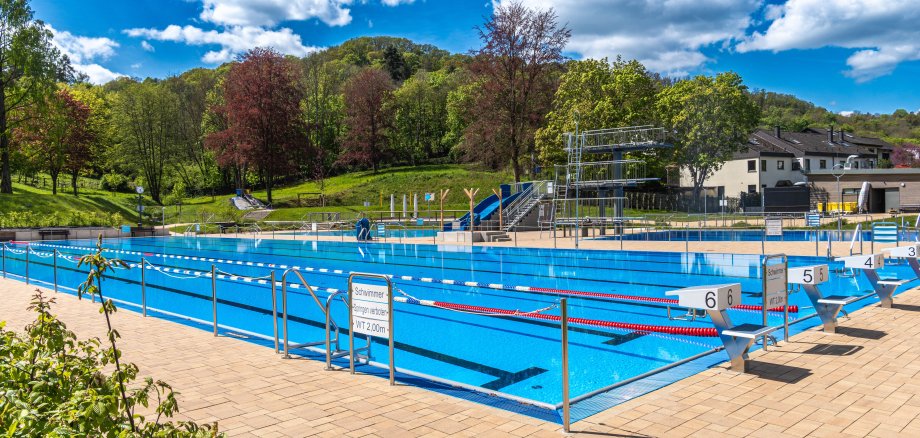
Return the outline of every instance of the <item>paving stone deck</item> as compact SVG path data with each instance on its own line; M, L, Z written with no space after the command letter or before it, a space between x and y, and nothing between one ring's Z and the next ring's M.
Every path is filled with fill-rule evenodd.
M826 335L814 330L793 337L791 342L765 354L755 353L751 374L742 375L717 367L573 424L573 434L588 436L682 437L759 436L765 437L820 436L920 437L920 289L896 296L893 310L870 306L841 321L840 334ZM412 386L388 386L386 380L377 377L325 371L323 363L306 359L284 360L271 349L226 336L216 338L208 331L123 310L114 317L125 359L140 365L141 374L163 379L180 391L181 417L202 422L219 421L220 429L232 436L436 437L450 435L486 437L523 436L562 437L561 426ZM95 304L61 293L54 311L79 337L103 336L105 326ZM33 316L25 310L33 287L13 280L0 280L0 320L7 320L10 328L22 328Z

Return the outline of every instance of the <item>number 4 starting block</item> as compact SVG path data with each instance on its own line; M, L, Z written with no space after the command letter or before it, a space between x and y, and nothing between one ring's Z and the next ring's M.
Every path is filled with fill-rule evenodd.
M733 325L726 310L732 306L741 304L741 287L739 283L692 287L665 292L667 296L678 296L678 306L706 311L715 326L729 356L732 370L740 372L745 372L747 368L749 350L757 337L763 336L775 331L776 327L752 324Z
M895 290L900 286L908 282L910 280L890 279L881 279L877 271L884 267L884 255L879 253L875 254L860 255L838 258L837 261L843 261L846 268L857 269L861 270L869 281L880 301L880 306L884 308L891 308L893 300L892 297Z
M835 333L837 325L837 316L844 306L859 299L857 296L835 295L824 297L817 286L829 280L829 268L827 264L810 266L791 268L788 275L788 283L801 285L814 307L818 316L822 320L825 333Z

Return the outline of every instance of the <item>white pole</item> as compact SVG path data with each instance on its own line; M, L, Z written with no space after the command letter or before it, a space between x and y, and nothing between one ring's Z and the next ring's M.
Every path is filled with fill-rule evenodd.
M402 214L401 218L405 218L407 215L407 195L403 193L402 200Z
M394 217L395 215L395 194L391 194L390 201L390 213L391 217Z

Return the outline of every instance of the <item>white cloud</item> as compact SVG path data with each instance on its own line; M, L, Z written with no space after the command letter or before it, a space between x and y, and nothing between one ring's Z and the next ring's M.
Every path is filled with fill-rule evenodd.
M285 21L301 21L316 18L330 26L344 26L351 22L350 10L346 6L351 4L353 0L201 0L203 7L200 18L205 21L221 25L234 26L272 26Z
M766 32L757 32L736 47L741 52L760 50L780 51L795 49L816 49L824 47L837 47L857 50L845 61L850 69L844 73L860 83L889 74L902 62L920 60L920 12L916 0L790 0L767 17L773 20Z
M612 59L619 55L629 59L638 59L651 70L673 76L683 76L709 60L701 49L712 46L722 47L733 41L742 39L751 23L751 14L761 7L761 0L528 0L527 6L542 9L553 7L559 16L560 23L567 24L572 31L572 37L567 48L585 57L596 58L606 57ZM499 5L509 1L499 0Z
M188 25L186 26L171 25L161 30L145 28L128 29L124 32L131 37L141 37L153 40L174 42L197 46L208 46L213 45L220 46L220 49L207 52L202 56L202 61L213 64L231 61L236 55L256 47L271 47L282 53L297 56L304 56L317 50L317 47L304 45L300 36L288 28L272 30L257 26L228 26L221 30L204 30L198 27Z
M848 117L854 114L855 114L855 112L850 110L846 110L844 111L840 111L838 114L845 117Z
M142 41L140 45L141 45L142 49L148 52L155 52L155 48L147 41L145 40L143 41Z
M410 4L414 3L415 0L381 0L381 4L392 7L398 6L402 4Z
M105 61L115 54L115 49L120 45L113 40L103 37L92 37L78 36L66 31L61 31L48 26L53 35L52 44L70 59L71 64L76 71L86 74L91 83L100 84L116 79L125 75L110 70L100 65L97 61Z

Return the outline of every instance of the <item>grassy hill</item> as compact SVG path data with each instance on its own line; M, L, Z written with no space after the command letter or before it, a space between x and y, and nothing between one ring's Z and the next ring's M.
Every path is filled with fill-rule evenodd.
M444 209L468 210L468 200L462 188L479 188L478 201L492 194L491 189L514 180L510 173L485 171L466 165L430 165L426 166L391 168L374 173L370 171L349 173L325 179L321 187L318 182L309 182L277 188L273 192L273 205L275 209L265 220L299 220L309 212L342 212L347 213L389 211L389 194L396 194L396 211L402 211L402 194L409 194L409 209L411 209L412 193L419 193L419 209L424 211L427 207L423 200L423 194L427 192L437 194L440 189L450 189ZM233 215L228 199L233 195L187 199L182 208L182 213L169 222L194 222L209 214L224 218ZM325 193L326 206L308 206L319 202L317 196L307 193ZM265 190L257 190L252 193L257 198L264 201L268 198ZM432 211L438 207L438 203L431 202ZM363 207L365 201L370 202L370 207ZM300 202L297 194L301 194Z
M427 208L423 200L424 192L437 193L441 189L451 189L444 207L450 210L467 210L469 204L462 188L479 188L478 201L492 194L491 189L514 179L509 173L485 171L469 165L432 165L428 166L390 168L374 173L370 171L349 173L325 179L321 187L318 182L308 182L276 188L273 192L275 210L265 220L299 220L309 212L339 212L350 213L389 211L389 195L396 194L396 211L402 211L402 194L409 194L409 210L413 193L419 193L419 208L423 211ZM79 197L60 190L57 195L52 195L50 190L14 182L14 194L0 196L0 218L16 215L21 222L24 215L32 215L33 221L40 217L44 222L35 226L64 225L82 225L86 218L78 219L73 223L54 223L68 220L67 215L103 215L120 214L124 223L136 223L136 196L128 193L114 193L89 188L81 189ZM168 206L166 210L167 223L199 222L212 215L212 220L228 221L239 218L242 214L231 207L229 201L231 194L187 198L181 207ZM148 204L147 212L159 219L161 210L159 206L151 206L149 198L145 198ZM317 195L304 195L304 193L325 193L326 207L320 206ZM258 190L253 193L258 199L267 200L265 190ZM431 202L432 211L438 208L438 202ZM370 202L370 207L363 207L365 201Z

